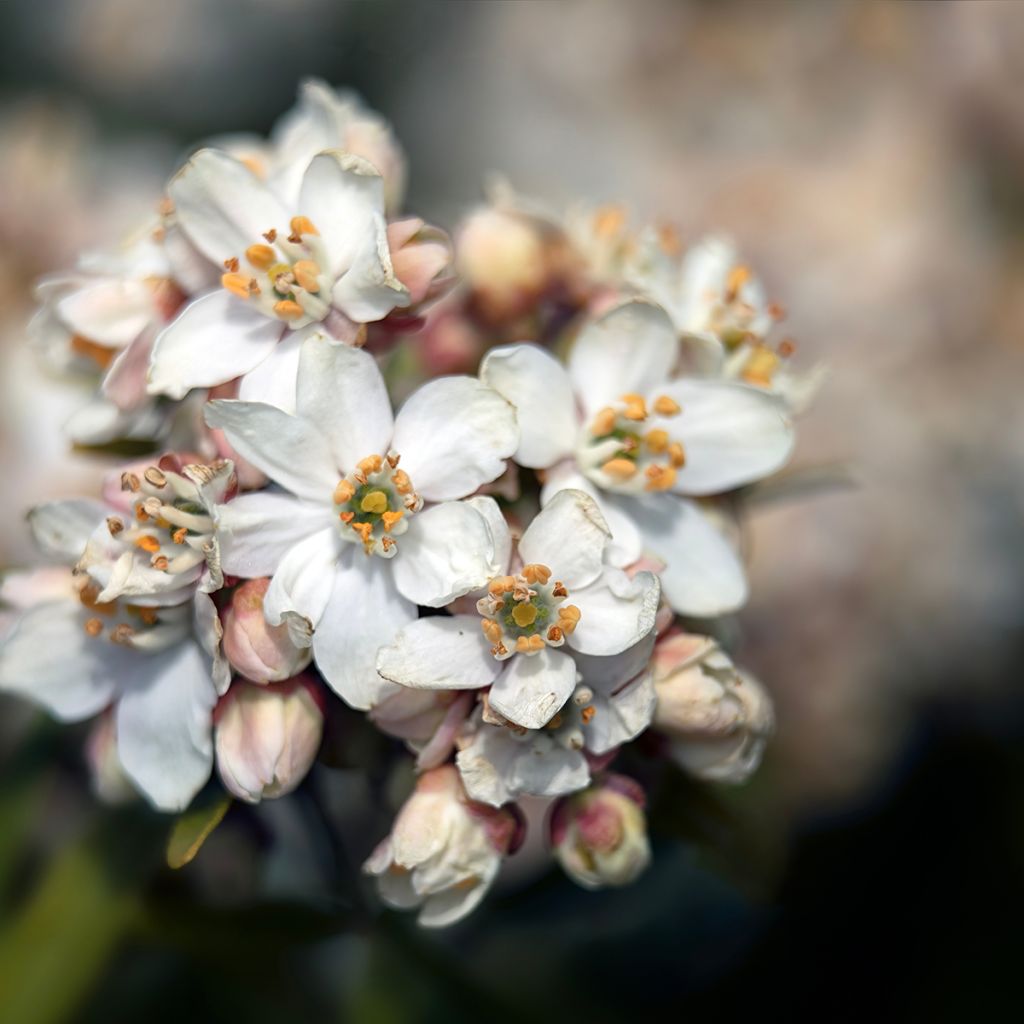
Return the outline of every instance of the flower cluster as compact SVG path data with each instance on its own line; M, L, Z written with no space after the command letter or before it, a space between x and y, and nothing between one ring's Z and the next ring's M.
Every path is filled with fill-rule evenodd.
M5 577L0 597L17 615L0 648L0 689L28 697L64 721L95 720L87 751L97 793L110 801L142 796L161 811L182 811L215 773L232 797L252 804L293 791L316 761L328 720L357 712L415 756L416 787L365 866L386 904L417 909L423 925L448 925L475 907L524 836L523 798L547 803L550 850L569 875L588 889L630 883L650 860L642 783L609 767L640 734L639 775L668 760L701 779L741 782L757 767L774 722L768 694L719 647L710 618L739 610L748 595L739 539L746 488L784 466L793 448L792 416L811 397L816 377L791 371L792 341L772 339L783 314L727 242L709 238L685 253L670 230L631 231L617 207L558 215L501 190L449 237L401 210L405 161L386 124L352 98L311 81L266 141L227 136L194 153L170 180L154 218L121 250L86 255L74 271L42 281L31 336L54 366L92 381L95 396L67 425L72 441L105 453L127 441L148 443L152 456L110 469L98 498L60 500L32 510L29 521L47 564Z

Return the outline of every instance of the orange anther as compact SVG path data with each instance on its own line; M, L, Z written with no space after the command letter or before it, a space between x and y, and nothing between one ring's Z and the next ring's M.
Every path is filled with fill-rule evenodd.
M240 264L238 257L231 257L224 260L223 265L226 271L233 272L238 272Z
M259 270L265 270L271 266L277 258L275 252L269 245L261 244L255 244L246 249L245 256L248 263Z
M649 450L655 454L661 454L667 449L670 439L667 431L660 429L650 430L645 437L645 442Z
M412 489L411 481L407 473L403 470L396 470L392 476L391 480L399 494L405 495L410 493Z
M382 514L382 520L385 532L390 532L398 521L404 516L404 510L399 509L395 511L387 511Z
M551 576L551 570L548 566L538 563L533 563L523 566L522 575L528 583L537 583L546 584Z
M568 592L563 582L557 580L553 587L552 594L553 597L564 598L568 596Z
M319 233L309 218L300 215L291 218L290 222L290 226L292 233L297 239L304 235L318 235Z
M319 275L320 269L315 262L308 260L300 260L294 264L292 271L299 286L308 292L315 293L320 290Z
M278 317L288 320L292 320L300 318L303 314L303 309L297 302L285 299L276 302L273 307L273 311Z
M135 545L142 550L152 554L157 553L160 549L160 542L154 537L150 535L144 534L136 538Z
M629 459L620 457L611 459L602 465L601 469L608 475L616 479L625 480L630 478L636 473L637 469L636 464Z
M368 523L361 523L351 522L351 528L359 534L364 545L368 547L372 544L372 524Z
M84 625L85 631L89 636L94 637L99 636L103 629L103 625L100 619L96 618L89 618Z
M185 527L181 527L173 531L172 535L172 540L176 545L180 545L184 544L187 536L187 530Z
M673 467L654 464L646 468L645 475L648 481L645 485L645 491L663 491L669 489L676 480L676 471Z
M372 455L360 460L357 464L357 469L363 474L368 476L373 473L379 472L383 463L381 455Z
M252 280L249 275L236 272L222 274L221 283L223 287L233 294L240 298L249 299L251 292L250 283Z
M513 577L508 575L493 578L488 585L488 590L491 595L496 596L500 596L514 589L515 585Z
M620 397L621 401L625 403L626 407L621 414L627 419L638 422L645 420L648 414L645 401L642 395L634 393L628 393Z
M673 468L680 468L684 466L686 462L685 450L683 446L680 442L674 442L668 446L668 454L670 462Z
M605 407L598 412L595 416L591 426L591 433L597 436L602 436L610 433L614 430L616 419L616 415L615 410L610 407Z
M752 278L752 273L750 269L743 265L737 265L729 272L726 283L725 296L725 301L728 303L735 301L741 288Z
M575 605L566 605L558 608L558 624L566 634L571 634L575 629L580 619L581 615L580 610Z
M481 628L487 640L493 644L497 644L501 641L502 635L502 630L500 625L497 621L490 619L481 619Z
M333 502L337 505L344 504L351 500L355 493L355 487L350 481L343 479L336 486L333 493Z
M678 415L681 411L681 407L673 399L666 395L662 395L657 397L653 405L655 412L662 416L668 417Z
M581 717L584 723L585 724L589 724L596 712L594 705L589 705L581 709Z

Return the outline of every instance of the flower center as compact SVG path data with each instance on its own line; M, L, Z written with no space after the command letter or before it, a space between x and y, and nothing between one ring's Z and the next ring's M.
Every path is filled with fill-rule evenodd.
M334 490L333 499L342 527L342 539L362 543L367 555L376 554L386 558L393 557L397 552L396 538L408 529L408 518L422 508L423 500L414 490L409 475L397 467L401 457L393 451L384 456L372 455L360 460L355 471L341 480Z
M536 654L547 646L559 647L564 644L566 636L574 631L580 619L580 611L576 606L563 604L569 593L561 581L551 581L551 568L538 563L526 564L519 574L494 577L489 583L487 596L478 601L477 608L483 619L481 625L495 658L503 660L515 653Z
M283 238L274 227L263 234L265 242L249 246L244 253L244 266L240 257L234 256L224 261L225 272L221 278L222 286L239 298L256 303L267 316L280 319L294 329L325 318L331 307L329 297L331 281L322 268L328 265L327 252L317 229L306 216L294 216L290 222L290 234Z
M601 409L585 431L577 456L580 467L587 476L604 489L626 493L650 492L667 490L674 484L678 469L685 465L685 451L681 442L673 437L663 425L652 426L649 420L656 418L659 423L672 419L682 413L679 405L667 395L658 396L653 404L653 411L648 410L645 399L640 395L630 393L622 396L619 403Z
M93 580L87 580L79 591L79 599L83 607L85 616L83 626L85 632L89 637L146 652L161 651L185 638L190 630L190 603L170 606L150 607L116 601L102 603L97 600L101 590Z

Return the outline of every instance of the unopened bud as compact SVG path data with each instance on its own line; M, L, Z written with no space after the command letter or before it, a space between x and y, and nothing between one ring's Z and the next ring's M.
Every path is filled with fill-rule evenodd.
M138 798L138 793L121 764L117 750L115 720L112 710L108 710L95 720L86 741L85 753L91 776L92 788L99 799L108 805L119 805L128 803Z
M223 615L224 628L223 649L228 661L237 672L252 682L261 683L282 681L296 675L309 665L312 655L311 647L298 647L292 642L287 625L272 626L265 620L263 604L270 582L267 578L247 580L234 591L229 605Z

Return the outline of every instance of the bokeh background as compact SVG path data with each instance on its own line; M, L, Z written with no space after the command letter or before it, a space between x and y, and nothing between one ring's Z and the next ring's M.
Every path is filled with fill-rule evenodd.
M739 791L683 783L659 799L654 867L633 888L595 896L551 874L507 883L472 920L439 937L374 911L349 870L383 832L388 818L368 814L353 750L347 767L323 771L294 799L224 823L189 869L174 875L157 867L167 825L146 815L104 812L87 790L79 731L56 728L13 700L0 703L0 999L4 1023L244 1018L250 1021L617 1020L670 1013L694 1018L974 1020L1019 1009L1020 918L1024 907L1024 537L1024 2L694 3L600 0L416 3L321 0L51 0L3 4L0 42L0 471L5 506L0 567L30 560L22 509L91 486L103 465L66 451L57 429L83 397L48 380L24 346L34 276L69 265L81 247L110 243L149 209L186 145L229 130L265 132L307 74L352 87L391 121L410 158L409 209L451 229L479 201L491 173L556 206L575 199L625 202L638 218L674 219L690 239L711 228L733 235L786 310L800 359L830 367L818 404L802 418L799 466L850 466L855 484L762 504L752 521L752 602L734 624L740 660L764 681L776 701L779 733L758 778ZM327 810L341 824L326 851L309 844L306 819Z

